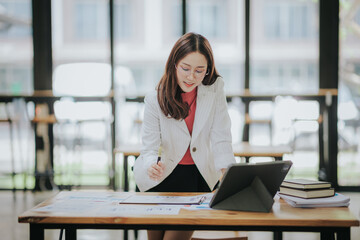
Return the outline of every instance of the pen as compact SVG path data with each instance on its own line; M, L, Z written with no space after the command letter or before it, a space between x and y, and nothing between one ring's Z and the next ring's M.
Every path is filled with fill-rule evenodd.
M157 165L161 160L161 152L162 150L161 145L158 150L158 152Z

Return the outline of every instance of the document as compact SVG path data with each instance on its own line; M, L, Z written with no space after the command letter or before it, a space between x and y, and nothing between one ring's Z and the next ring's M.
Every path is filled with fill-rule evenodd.
M180 206L168 205L118 205L114 206L107 206L103 208L98 212L98 216L106 216L110 215L119 216L140 215L177 215L179 212L181 208Z
M350 198L349 197L339 193L335 193L335 195L331 197L319 198L307 199L280 194L278 195L283 199L290 205L294 207L308 208L323 207L345 207L349 206L350 202Z
M121 204L156 204L175 205L185 205L200 204L207 198L203 195L189 196L144 196L134 195L127 198L125 200L118 202Z

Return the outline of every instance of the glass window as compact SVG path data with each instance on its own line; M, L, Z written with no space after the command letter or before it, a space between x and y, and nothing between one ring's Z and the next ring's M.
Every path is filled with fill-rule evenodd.
M132 16L133 6L130 1L115 1L114 10L115 14L114 18L114 22L116 27L114 30L116 39L123 40L129 39L134 33L133 32L134 28L132 27L134 23L133 22L131 16Z
M315 37L317 22L316 16L315 12L317 9L311 1L288 1L273 0L269 1L266 1L262 10L264 18L263 17L264 25L263 23L265 38L272 39L286 40L297 39L310 39Z
M169 44L169 46L174 44L177 39L182 35L183 31L182 5L182 0L163 0L162 2L162 6L163 10L162 13L162 17L163 19L167 19L167 21L163 21L161 28L164 30L162 31L163 39L164 43Z
M75 4L75 34L76 38L81 39L106 39L109 32L107 28L103 26L107 26L106 22L106 18L103 17L108 15L108 6L100 2L78 1Z
M13 94L30 94L33 90L33 76L32 72L33 64L32 62L33 58L32 33L31 20L31 0L0 0L0 82L0 93Z
M109 63L110 59L109 34L109 4L108 0L66 0L62 1L52 1L52 35L53 57L53 62L54 70L59 64L81 62L94 62Z
M3 16L8 20L0 21L0 38L10 37L15 39L16 38L20 39L22 38L31 36L32 31L31 30L31 1L22 0L6 1L2 0L0 3L0 11Z
M280 10L280 6L272 5L268 5L266 9L268 10L263 12L265 13L264 29L265 33L265 34L268 38L272 39L276 38L280 38L280 27L281 21Z
M195 0L189 0L187 7L187 27L190 32L196 32L201 33L209 38L214 39L227 39L229 32L228 26L229 26L227 13L227 9L229 5L229 1L219 1L211 0L213 1Z
M338 104L338 179L339 185L344 186L348 185L353 186L359 186L360 180L359 146L360 132L360 37L359 33L360 25L360 6L356 0L340 0L340 19L339 66L339 81Z
M253 0L251 7L250 31L251 37L250 49L251 63L250 88L252 92L264 93L269 91L273 93L274 89L279 93L317 92L318 87L317 65L318 59L318 31L317 27L318 17L318 3L310 0L273 0L269 1L261 0ZM313 66L312 72L308 73L308 68L309 64ZM271 68L278 69L273 71L264 71ZM286 84L284 84L283 78L287 79Z

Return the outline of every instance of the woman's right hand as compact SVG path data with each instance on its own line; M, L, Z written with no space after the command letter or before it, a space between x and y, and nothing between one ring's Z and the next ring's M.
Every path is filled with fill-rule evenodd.
M147 171L148 174L151 179L155 181L159 180L163 175L164 169L165 169L165 165L160 161L157 163L155 163L150 166Z

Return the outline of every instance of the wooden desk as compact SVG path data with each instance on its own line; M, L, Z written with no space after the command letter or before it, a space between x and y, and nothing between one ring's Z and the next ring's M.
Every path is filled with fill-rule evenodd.
M288 154L292 152L291 148L285 145L279 146L259 146L251 145L246 142L235 144L233 146L234 156L240 157L244 157L247 163L251 157L272 157L276 160L282 160L284 154ZM114 154L123 154L124 159L123 160L123 187L124 191L129 191L129 180L128 178L129 174L128 157L133 156L138 157L140 154L141 144L125 144L114 149Z
M30 240L44 240L44 229L65 229L65 236L67 240L72 239L76 239L76 233L77 229L143 229L190 230L252 231L295 232L320 232L322 240L329 239L334 239L335 234L338 240L350 240L350 228L353 226L359 226L359 221L353 215L348 208L344 207L338 208L320 208L308 209L294 208L276 197L271 213L231 211L207 209L186 210L183 207L177 215L127 214L106 214L105 208L111 206L116 206L118 201L108 202L74 213L70 211L52 212L37 212L36 208L63 201L64 205L73 203L75 197L81 197L84 205L91 200L86 200L84 192L60 192L59 194L47 200L35 207L25 212L18 217L18 223L30 223ZM105 198L110 195L113 198L124 198L131 195L177 195L182 196L196 194L194 193L151 193L107 192L94 192L89 194L93 197ZM278 235L280 239L282 235Z

